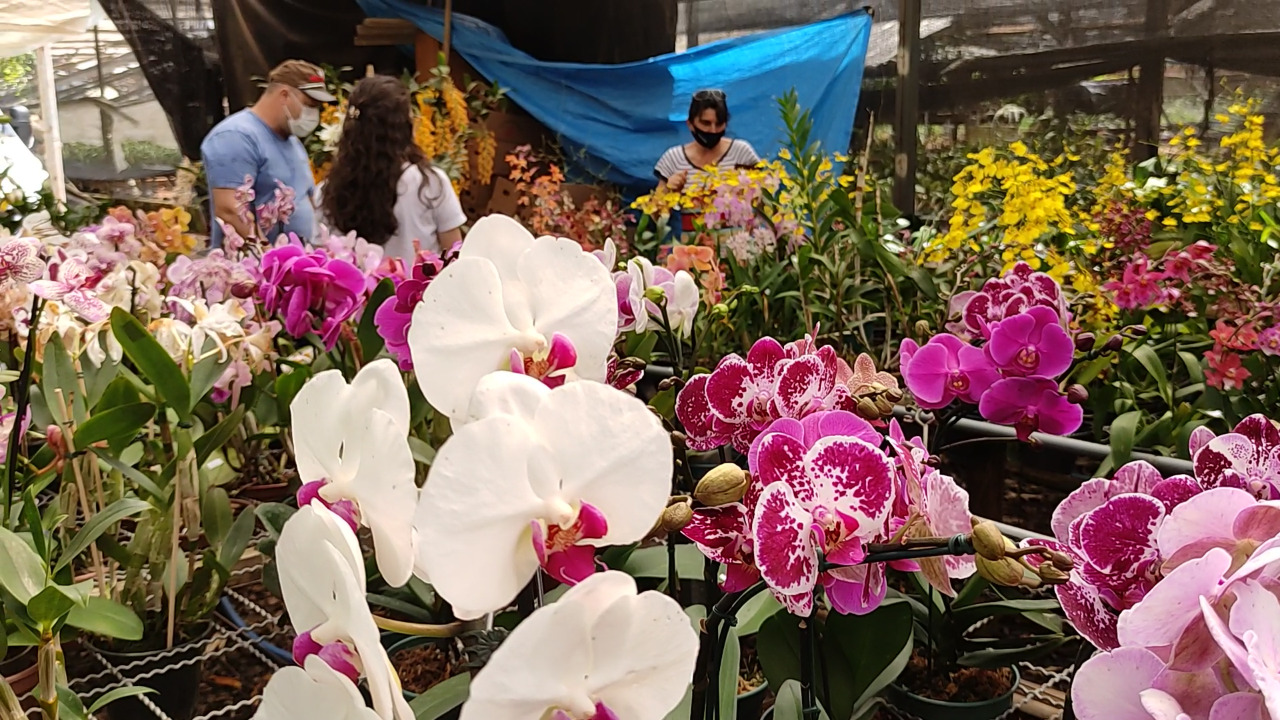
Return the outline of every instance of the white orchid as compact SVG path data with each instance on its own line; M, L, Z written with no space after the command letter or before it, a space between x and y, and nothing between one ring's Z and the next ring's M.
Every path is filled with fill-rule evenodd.
M276 550L282 595L293 626L299 631L293 650L295 660L304 665L314 656L354 683L362 676L366 679L376 715L383 720L411 720L415 716L405 700L395 671L380 641L380 634L366 603L366 583L363 564L355 534L344 521L317 503L305 504L284 526ZM328 711L308 717L334 717ZM293 702L301 701L298 696L290 692Z
M285 667L273 674L263 693L261 704L253 716L254 720L314 720L319 717L334 720L379 720L379 715L367 706L357 687L316 655L305 658L305 668Z
M483 376L500 369L514 369L555 384L574 378L604 382L609 354L616 336L617 314L614 284L603 265L574 241L549 237L535 238L516 221L507 216L491 215L477 222L464 242L459 257L431 282L414 312L408 336L415 372L424 397L433 407L452 419L465 414L473 391ZM557 354L551 356L558 335Z
M422 494L415 521L418 535L418 564L461 619L473 619L506 606L541 568L563 582L574 583L595 572L594 547L639 542L651 529L667 503L672 467L670 440L657 417L636 397L602 384L580 381L551 390L528 376L503 372L483 378L463 424L438 452Z
M242 323L247 314L244 308L238 300L230 300L210 305L203 299L190 300L178 297L169 297L168 301L182 309L194 319L190 327L188 351L192 356L203 353L206 340L212 340L222 362L227 360L234 345L244 340L246 333Z
M628 261L624 278L615 277L615 283L619 283L626 296L630 318L624 319L620 329L641 333L646 332L655 321L662 321L665 316L673 332L683 337L690 337L699 305L700 295L696 281L688 272L681 270L674 272L662 267L654 267L650 261L641 256Z
M569 590L559 601L536 611L513 631L471 683L470 696L461 713L461 720L651 720L665 717L681 700L692 677L698 649L698 638L681 606L669 597L653 591L638 594L634 580L623 572L609 571L595 575Z
M413 573L414 554L413 518L418 499L414 462L407 438L410 412L408 394L395 363L385 357L364 367L349 386L338 369L322 372L307 381L291 404L292 432L298 471L303 484L298 496L301 505L317 499L354 526L363 525L372 531L379 570L388 583L397 587L407 582Z

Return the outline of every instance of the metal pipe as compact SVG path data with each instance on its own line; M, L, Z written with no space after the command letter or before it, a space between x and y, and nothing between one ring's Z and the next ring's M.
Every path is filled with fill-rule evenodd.
M1033 432L1032 440L1048 449L1094 458L1101 460L1107 457L1111 451L1110 446L1073 438ZM954 426L960 432L979 436L990 437L1013 438L1017 436L1014 428L966 418L957 421ZM1165 474L1193 474L1193 466L1191 462L1183 459L1138 452L1133 452L1130 459L1147 461ZM895 408L895 417L910 422L914 421L912 410L900 406Z

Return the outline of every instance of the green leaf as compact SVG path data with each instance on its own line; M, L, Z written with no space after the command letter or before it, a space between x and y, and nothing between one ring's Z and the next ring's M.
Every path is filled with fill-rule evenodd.
M286 424L289 417L291 403L306 382L310 377L311 373L309 369L296 368L291 371L276 378L275 387L278 408L282 421Z
M1156 381L1160 394L1165 400L1168 406L1172 408L1172 395L1166 370L1163 365L1160 358L1152 346L1144 344L1132 350L1131 354L1148 372Z
M46 527L42 519L34 487L28 486L22 495L21 516L32 534L32 540L37 554L47 564L49 556L48 551L48 540L46 536Z
M376 358L383 350L385 342L376 329L375 316L377 311L388 297L393 296L395 291L393 281L389 278L384 278L375 288L365 309L357 330L357 337L361 347L362 355L366 363Z
M155 387L161 399L178 413L180 419L185 422L190 418L190 387L180 368L139 321L122 308L117 307L112 310L111 321L112 330L128 358L139 370L144 378Z
M74 606L69 613L67 624L78 629L100 636L127 641L141 640L143 635L143 623L132 610L116 601L99 596L92 596L87 599L85 606Z
M784 682L778 691L774 706L773 720L810 720L803 712L801 687L800 682L794 679ZM830 720L827 712L819 708L818 720ZM816 696L814 702L820 704Z
M761 626L756 639L757 654L770 687L779 688L788 680L800 678L799 618L787 613L777 613L766 620Z
M112 702L125 698L138 696L144 694L157 692L150 687L133 686L122 687L117 688L107 693L93 703L90 707L88 713L92 715L105 707Z
M51 630L55 624L75 606L75 602L55 586L47 586L29 600L26 604L27 612L31 619L40 625L43 631Z
M137 498L127 497L119 499L100 512L84 525L64 549L57 563L54 567L54 573L67 566L109 528L123 519L139 513L149 508L150 504Z
M692 703L693 699L692 688L692 684L686 688L684 697L678 705L663 720L690 720L692 716Z
M837 653L850 670L840 683L833 683L831 690L831 712L838 717L851 717L855 709L863 705L887 686L905 667L911 652L913 641L913 618L911 608L907 603L899 601L884 603L872 613L862 616L833 614L828 617L825 628L826 656L830 657Z
M104 411L96 412L76 429L74 436L75 447L80 450L96 442L109 441L113 444L133 439L137 434L154 416L156 407L148 403L134 403L114 407Z
M770 592L762 592L747 602L737 613L738 623L736 627L739 636L746 637L757 633L762 624L770 617L780 611L783 607Z
M220 564L229 570L233 569L239 562L252 538L256 525L256 515L252 509L248 508L241 511L232 525L218 553L218 559Z
M201 503L201 516L204 533L212 547L216 548L220 547L230 530L232 522L232 513L228 493L221 486L207 489Z
M971 627L979 621L989 617L1001 615L1018 614L1026 612L1052 612L1060 607L1057 601L1052 599L1043 600L1008 600L977 604L953 611L952 616L952 621L956 626L966 628Z
M298 509L282 503L264 503L256 508L255 513L272 538L278 539L285 523Z
M0 527L0 583L19 603L26 604L38 593L44 589L48 582L48 570L46 564L21 537L6 528Z
M425 465L431 465L434 461L437 451L428 444L417 437L409 436L408 441L415 462Z
M72 361L62 342L61 337L58 333L54 333L46 344L41 369L41 381L40 386L51 415L57 424L63 424L72 419L78 421L84 417L84 399L80 393ZM69 419L66 412L66 402L73 402L73 415Z
M667 548L663 546L656 546L637 550L629 555L621 570L636 578L649 578L664 579L668 578L668 563ZM676 549L676 565L679 578L687 580L703 580L703 556L694 545L678 545Z
M410 702L410 707L414 712L415 720L437 720L463 704L469 696L469 688L471 677L469 673L462 673L446 680L429 689Z
M392 597L374 593L368 593L366 599L369 604L398 612L408 616L412 622L431 623L435 620L427 610L412 603Z
M729 626L727 638L720 661L718 672L720 713L720 717L724 720L736 720L738 679L741 659L741 647L738 634L735 628Z
M58 714L59 720L87 720L88 716L78 694L66 685L58 684L56 690L58 705Z
M1199 359L1191 353L1184 351L1179 351L1178 355L1186 369L1193 383L1203 383L1205 379L1204 374L1203 366Z
M168 493L164 490L151 478L135 468L105 453L95 452L96 456L112 468L120 472L126 478L153 497L162 500L168 498Z
M1142 416L1142 411L1134 410L1125 413L1114 419L1110 427L1110 439L1111 453L1108 459L1113 468L1121 466L1128 462L1131 458L1138 426Z
M992 669L1006 667L1023 662L1032 662L1047 655L1067 642L1065 637L1055 637L1027 646L1008 648L987 648L963 654L957 660L958 664L964 667L972 667Z
M191 370L189 407L192 411L215 385L231 362L232 358L230 354L223 359L217 352L202 359L193 366ZM215 345L211 342L206 342L205 349Z
M202 467L212 454L223 447L235 433L243 421L246 411L245 405L241 405L212 428L208 430L195 440L193 444L197 458L197 465Z
M117 377L106 386L94 407L96 412L103 412L112 408L140 402L142 396L127 377Z

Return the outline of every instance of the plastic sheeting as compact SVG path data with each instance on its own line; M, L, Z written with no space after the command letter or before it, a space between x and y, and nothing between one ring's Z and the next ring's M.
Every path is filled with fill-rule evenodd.
M43 45L59 41L83 33L101 19L101 10L88 0L10 0L0 3L0 59L27 53Z
M654 185L653 165L665 149L690 139L685 123L691 94L702 88L722 88L727 94L732 115L729 135L747 140L764 156L775 154L784 137L777 99L794 87L802 106L812 110L814 136L829 152L847 150L858 100L871 24L871 17L861 10L802 27L785 28L700 46L689 51L626 64L606 65L541 62L510 46L500 30L471 17L453 15L452 47L486 78L507 88L512 99L559 137L573 169L635 189ZM443 12L402 0L358 0L369 16L405 18L438 40L443 36Z

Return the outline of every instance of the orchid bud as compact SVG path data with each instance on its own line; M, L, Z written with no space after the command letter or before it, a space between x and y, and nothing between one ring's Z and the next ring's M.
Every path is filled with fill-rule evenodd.
M237 299L247 299L253 297L256 291L256 287L254 283L250 282L241 282L233 285L230 289L230 294Z
M1005 557L1006 551L1006 539L993 522L989 521L975 521L971 535L973 545L979 556L991 561L996 561Z
M1148 329L1142 325L1131 325L1126 327L1122 330L1123 334L1133 338L1140 338L1146 336L1148 333Z
M990 560L980 555L975 557L976 568L979 575L998 586L1015 587L1022 584L1024 576L1024 570L1022 564L1015 559L1006 557L995 560Z
M1118 352L1123 345L1124 339L1122 335L1116 334L1118 335L1112 335L1102 347L1102 353L1106 354Z
M50 424L46 429L46 441L50 448L55 451L57 458L65 458L68 452L62 428L56 424Z
M692 519L693 515L691 504L686 500L669 505L664 511L661 517L661 526L667 533L678 532L688 525Z
M863 397L858 400L856 407L856 413L863 418L869 420L877 420L880 416L879 409L874 401L869 398Z
M743 469L732 463L724 463L710 470L698 483L694 492L694 498L702 505L712 507L738 502L744 495L749 483L749 478Z
M884 395L887 398L893 403L900 402L904 396L904 392L899 388L890 388L885 390Z
M677 431L672 431L670 435L674 447L679 448L687 448L687 437L684 433Z
M666 294L664 289L660 286L655 285L645 289L644 295L646 299L661 306L666 303Z
M932 329L929 323L924 320L917 320L914 327L916 336L919 337L923 337L929 335Z
M883 395L881 395L876 397L875 404L881 417L886 417L892 415L894 408L893 402Z
M1096 337L1093 333L1085 332L1076 336L1075 341L1075 349L1079 352L1086 353L1092 350L1096 343Z
M1049 554L1049 560L1055 568L1064 572L1070 572L1074 567L1074 562L1072 558L1066 554L1059 551L1051 551Z
M716 315L724 316L729 313L729 306L724 303L716 303L712 308L712 313Z
M1050 563L1043 563L1037 567L1037 574L1045 583L1052 584L1062 584L1069 581L1069 574L1059 569Z
M1079 384L1073 384L1067 387L1066 395L1070 403L1081 405L1088 401L1089 397L1089 393L1085 387Z

